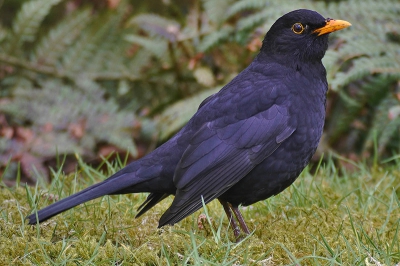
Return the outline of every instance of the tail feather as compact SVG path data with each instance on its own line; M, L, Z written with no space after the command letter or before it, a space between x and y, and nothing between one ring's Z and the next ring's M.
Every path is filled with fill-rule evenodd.
M138 212L135 217L136 218L140 217L142 215L150 209L155 205L164 199L169 196L169 194L163 193L151 193L143 203L139 206L138 211Z
M106 195L111 194L117 191L130 186L134 185L143 181L142 179L136 178L135 173L116 173L116 174L107 179L102 182L93 185L77 193L59 201L44 208L28 216L29 224L35 224L38 222L40 223L62 212L72 208L87 201Z

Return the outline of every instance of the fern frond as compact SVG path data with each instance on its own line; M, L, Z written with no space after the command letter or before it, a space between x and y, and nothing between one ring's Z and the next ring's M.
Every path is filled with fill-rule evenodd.
M7 30L0 22L0 44L4 41L9 34L8 28ZM0 51L3 51L2 45L0 45Z
M12 113L20 118L33 124L33 127L38 130L47 125L51 125L54 130L48 133L42 132L39 134L46 133L41 137L49 139L48 145L55 147L58 145L59 151L72 152L68 147L62 145L67 143L73 147L80 147L80 152L84 152L93 151L97 142L106 142L128 150L135 155L137 151L133 142L132 134L134 125L137 120L133 113L120 111L118 106L113 99L104 100L104 89L97 84L87 79L82 79L83 81L79 84L81 89L74 88L64 84L57 80L49 80L43 83L41 88L36 88L34 93L30 90L18 86L14 91L15 100L0 107L1 110L7 113ZM84 131L81 138L71 135L71 128L77 125ZM50 143L50 139L55 140ZM56 135L60 134L60 138Z
M171 19L168 19L155 14L142 14L134 17L128 22L128 25L136 25L148 33L152 37L161 37L166 39L172 42L176 41L180 28L179 23Z
M27 2L23 4L16 17L13 23L13 31L14 35L12 40L10 41L9 52L11 54L15 54L16 49L21 47L24 42L30 42L34 40L37 32L41 23L46 16L50 11L51 7L61 2L63 0L33 0Z
M62 58L62 62L63 68L67 72L78 72L84 68L86 64L90 62L92 54L94 53L95 47L91 45L91 41L96 33L94 30L87 29L73 45L64 55Z
M125 36L125 40L132 43L137 44L141 46L145 49L152 53L154 55L159 58L163 58L165 56L167 49L168 46L166 41L162 39L158 38L154 38L152 39L133 34L130 34Z
M232 36L235 31L234 27L230 26L226 26L220 29L221 30L211 32L209 35L205 36L203 40L201 42L198 47L199 51L205 52L213 47L217 46L218 45L222 42L226 40L231 36Z
M129 72L131 76L141 76L142 74L142 70L150 64L151 64L151 59L153 54L149 51L145 49L141 48L138 48L138 52L135 53L129 61L128 59L127 65L127 69L129 69Z
M226 11L234 2L235 1L229 0L220 1L210 0L202 0L203 7L207 16L215 25L219 27L226 19L225 17Z
M363 107L363 101L354 99L345 92L340 90L339 94L340 100L342 100L335 104L337 105L333 112L330 115L329 122L327 126L327 130L330 143L335 143L343 134L351 129L351 124L354 120L359 114Z
M120 29L120 25L122 17L122 13L117 14L111 13L104 18L100 17L95 23L101 23L101 20L107 22L99 28L97 33L91 41L91 45L96 47L91 56L94 59L86 67L86 71L89 72L101 73L114 72L129 73L125 66L124 61L125 50L128 44L122 41L122 30Z
M345 44L334 50L329 50L324 59L327 70L328 77L333 90L337 90L357 80L360 80L369 75L380 74L389 74L398 77L400 72L400 56L398 52L398 44L391 43L388 37L388 33L391 29L391 25L398 23L398 14L400 10L400 3L396 1L361 1L356 0L328 5L328 11L335 15L332 16L344 17L351 21L359 21L359 23L354 23L350 29L337 34ZM361 2L362 4L363 14L358 14L356 10L360 9ZM367 13L369 14L367 19L357 19Z
M53 65L61 58L64 53L77 37L81 34L82 30L86 27L91 18L91 11L88 9L83 9L75 12L61 21L58 25L51 29L47 35L41 39L37 46L33 55L35 61L41 64Z
M384 74L380 75L374 75L369 77L365 79L365 83L361 86L360 93L365 100L365 103L369 106L374 107L378 106L380 102L390 95L391 89L398 79L395 76Z
M385 98L377 107L373 118L373 122L367 138L365 142L365 149L370 149L373 147L375 136L377 136L378 144L378 150L379 154L382 154L392 138L399 135L400 131L400 115L393 118L389 117L389 110L394 107L398 107L400 102L390 97Z
M65 54L62 59L62 63L64 71L72 73L80 73L84 70L87 72L96 72L101 69L105 69L103 67L112 56L108 55L119 46L114 47L115 44L124 45L120 38L116 40L116 35L120 34L119 26L121 17L111 13L106 13L92 19L92 21L88 27L84 29L80 35L80 37L70 48Z
M398 137L400 134L400 117L397 117L396 119L390 120L382 131L378 141L378 150L379 154L383 154L387 149L387 148L391 146L396 146L391 144L396 142L394 142L390 141L395 137L399 138ZM398 149L400 147L394 147Z
M353 65L349 71L337 73L336 77L331 83L332 89L337 90L342 86L363 78L369 75L380 74L391 74L400 78L400 65L394 64L393 57L383 56L379 57L364 57L358 58L352 61Z
M353 18L357 17L359 14L356 13L360 12L368 20L373 21L383 19L381 18L387 19L388 17L393 18L397 18L400 11L400 5L399 1L395 0L376 1L372 0L353 0L351 1L346 1L332 2L327 6L326 10L332 17Z
M248 10L256 10L265 9L269 1L267 0L239 0L232 4L227 10L225 16L226 19L243 11Z
M247 30L252 29L264 23L265 23L265 19L268 13L264 10L261 11L256 13L248 16L239 20L237 24L238 31L239 30Z

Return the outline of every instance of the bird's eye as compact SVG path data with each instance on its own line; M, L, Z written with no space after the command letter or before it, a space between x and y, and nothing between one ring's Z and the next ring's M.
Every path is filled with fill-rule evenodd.
M295 23L292 27L292 31L297 34L301 34L304 30L304 26L300 23Z

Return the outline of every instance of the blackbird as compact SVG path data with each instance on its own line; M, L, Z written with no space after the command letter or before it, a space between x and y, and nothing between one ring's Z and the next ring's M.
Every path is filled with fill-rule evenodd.
M288 13L278 19L272 26L264 38L260 51L251 64L226 85L217 93L205 99L191 119L175 136L146 156L131 163L107 179L53 204L28 216L30 225L45 221L55 215L87 201L106 195L145 192L150 193L145 201L139 208L136 217L140 216L169 195L175 195L173 202L159 220L159 227L175 224L214 199L218 199L224 208L237 240L242 230L246 235L250 232L238 208L240 204L246 206L268 198L279 193L292 184L309 162L317 147L323 130L327 88L326 71L321 61L328 47L328 37L329 33L348 27L350 23L342 20L326 19L315 11L300 9Z

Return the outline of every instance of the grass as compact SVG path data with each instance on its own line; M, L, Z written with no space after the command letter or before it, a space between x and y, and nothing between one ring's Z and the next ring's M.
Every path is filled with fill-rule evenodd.
M312 175L307 168L292 186L277 196L242 209L242 212L253 234L236 244L222 208L216 200L176 225L157 229L158 219L170 204L172 197L166 199L139 219L135 219L136 209L145 198L146 194L133 194L101 198L76 207L49 220L38 226L29 226L24 219L32 210L46 206L56 200L67 196L109 176L82 163L78 172L65 176L60 171L53 172L54 178L52 184L46 187L31 187L19 186L12 188L0 185L0 261L6 265L198 265L394 265L400 265L400 162L395 166L371 169L361 164L355 164L357 171L349 173L337 170L331 162L322 166ZM112 173L122 166L120 162L117 167L108 163L108 172Z

